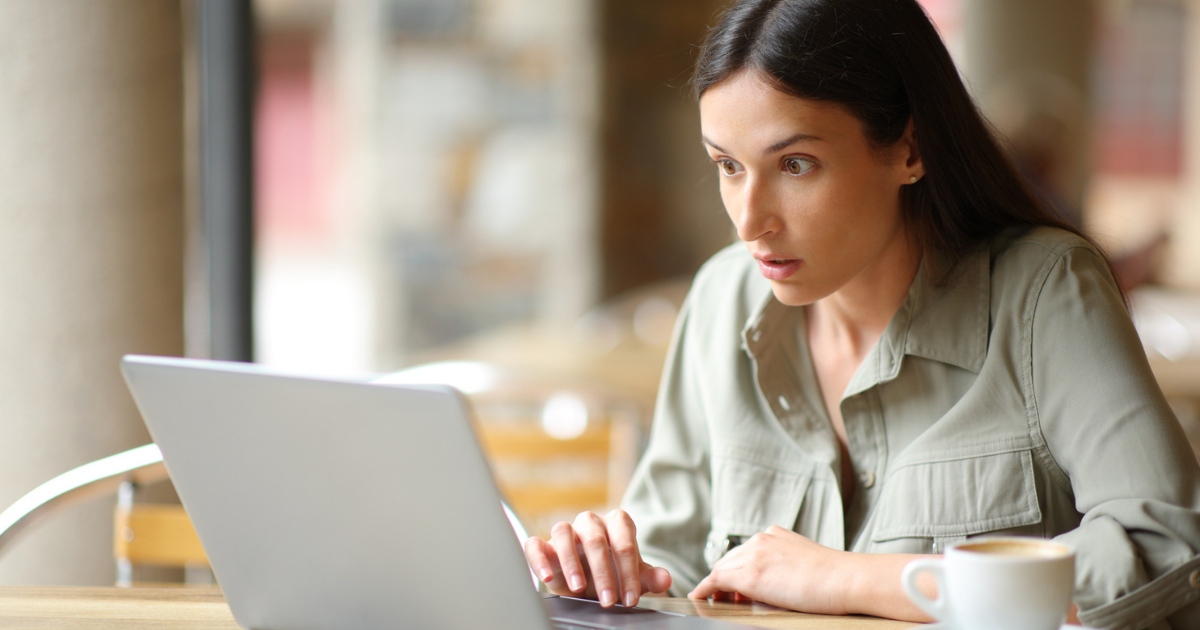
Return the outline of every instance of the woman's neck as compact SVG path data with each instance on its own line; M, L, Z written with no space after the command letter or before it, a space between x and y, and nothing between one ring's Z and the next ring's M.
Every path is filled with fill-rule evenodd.
M921 251L905 234L901 234L861 273L836 292L808 306L809 330L832 341L840 352L863 358L876 343L906 297L920 265Z

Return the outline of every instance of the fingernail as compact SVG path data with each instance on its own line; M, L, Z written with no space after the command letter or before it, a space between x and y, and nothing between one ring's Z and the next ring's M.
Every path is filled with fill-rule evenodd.
M584 587L584 583L581 577L575 575L570 578L570 586L573 591L581 591Z
M630 591L626 591L625 598L625 606L629 607L633 607L635 605L637 596L633 590L628 590Z
M553 572L548 569L542 571L541 578L544 582L548 582L552 581L553 577Z
M601 594L600 599L603 606L610 606L614 604L617 600L615 591L611 589L605 589Z

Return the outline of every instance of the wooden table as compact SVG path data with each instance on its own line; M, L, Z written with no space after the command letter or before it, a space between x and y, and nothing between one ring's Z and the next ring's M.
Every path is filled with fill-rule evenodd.
M151 588L41 587L0 586L0 628L7 630L151 630L238 630L237 626L220 591L215 588ZM797 613L759 604L695 602L679 598L645 598L643 606L655 609L710 617L770 628L846 630L896 630L912 627L916 624L865 617L835 617Z
M652 609L708 617L768 628L818 630L896 630L918 627L922 624L862 616L834 616L800 613L764 604L701 601L679 598L646 597L641 599L639 606Z

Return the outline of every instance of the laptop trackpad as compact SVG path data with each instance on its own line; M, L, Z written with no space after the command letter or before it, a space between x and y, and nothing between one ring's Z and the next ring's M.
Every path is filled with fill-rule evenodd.
M708 628L722 628L745 627L695 616L670 613L635 607L631 608L616 606L606 609L594 601L543 594L543 602L548 615L557 627L596 629L623 629L632 628L650 630L696 630Z

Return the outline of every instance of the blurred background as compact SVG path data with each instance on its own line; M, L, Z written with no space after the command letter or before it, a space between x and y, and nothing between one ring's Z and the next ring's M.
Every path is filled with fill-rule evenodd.
M697 267L734 237L720 203L715 173L699 143L697 111L686 85L699 41L727 2L712 0L0 0L0 290L0 508L63 471L150 441L117 370L120 355L131 352L239 360L351 378L453 383L472 397L487 452L507 497L534 532L579 509L615 505L642 446L677 308ZM1200 444L1200 28L1200 0L923 0L975 98L1040 196L1104 245L1114 259L1153 367L1192 443ZM0 555L0 583L112 584L113 502L109 496L50 517ZM170 487L139 490L147 502L172 502Z

